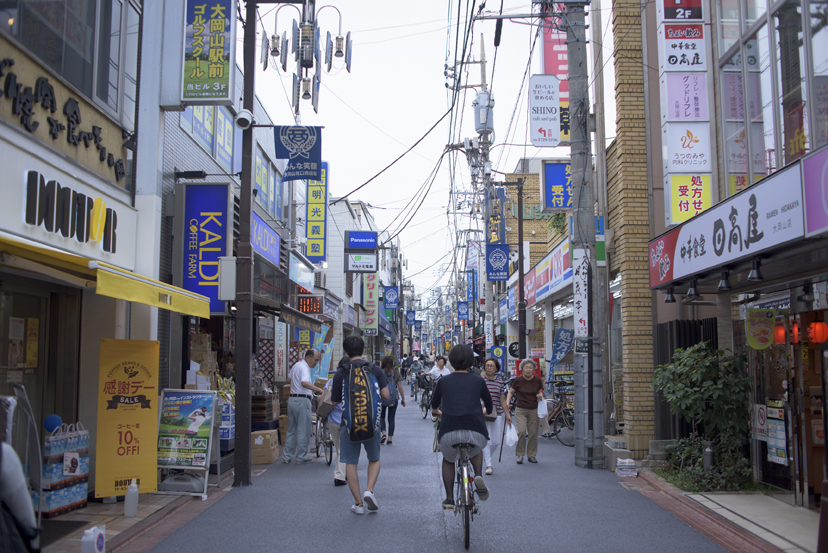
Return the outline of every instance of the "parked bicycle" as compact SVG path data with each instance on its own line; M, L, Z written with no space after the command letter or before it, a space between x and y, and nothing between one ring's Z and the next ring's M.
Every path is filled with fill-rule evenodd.
M574 409L568 406L567 399L567 395L563 388L566 384L564 381L558 380L553 383L554 387L554 397L552 401L552 405L547 419L550 427L550 432L542 436L550 438L554 435L563 445L570 447L574 447Z
M323 451L324 451L326 461L329 466L332 462L333 444L328 425L328 418L325 416L320 416L317 412L316 416L316 424L313 432L315 437L316 457L320 457ZM316 412L319 399L315 394L313 402L313 410Z

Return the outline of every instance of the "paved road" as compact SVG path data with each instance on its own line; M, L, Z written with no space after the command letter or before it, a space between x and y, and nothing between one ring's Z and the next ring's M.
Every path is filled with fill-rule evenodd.
M151 550L156 553L206 552L321 551L352 551L437 552L462 551L462 520L450 511L442 511L443 488L439 471L441 456L432 452L433 429L430 420L422 420L419 410L410 404L398 409L396 434L393 446L382 446L382 467L375 493L380 508L378 514L358 516L349 511L353 499L347 487L333 487L333 468L325 465L324 456L305 466L276 464L255 467L253 485L233 491ZM574 448L566 448L556 441L540 438L538 464L516 465L514 454L504 449L502 463L495 462L494 474L485 478L491 493L472 525L471 550L483 552L542 551L682 552L703 553L724 550L638 492L624 488L614 474L606 470L587 470L574 467ZM363 456L358 472L364 490L366 463Z

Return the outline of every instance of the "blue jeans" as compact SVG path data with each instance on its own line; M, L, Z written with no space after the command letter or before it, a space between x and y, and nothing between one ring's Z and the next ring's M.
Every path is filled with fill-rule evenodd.
M288 409L289 425L283 453L283 460L288 461L292 460L294 451L295 450L297 460L304 460L307 456L312 427L311 400L298 397L289 397L288 402Z
M397 401L391 406L382 405L381 412L381 430L385 433L387 427L387 436L391 438L394 434L395 424L395 415L399 402ZM386 428L386 411L388 414L388 422Z

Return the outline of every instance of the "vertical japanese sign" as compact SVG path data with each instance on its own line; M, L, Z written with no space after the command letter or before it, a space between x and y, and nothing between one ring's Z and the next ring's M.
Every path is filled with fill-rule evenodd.
M326 260L326 219L328 199L328 179L329 175L327 162L322 162L321 179L308 181L308 185L306 205L306 232L307 242L306 257L314 263L318 263Z
M230 106L234 104L235 96L236 6L231 0L187 0L184 5L184 30L181 98L182 102Z
M573 279L574 313L575 337L579 339L585 339L589 337L588 328L589 319L588 314L588 302L589 298L588 281L588 276L591 269L589 258L589 250L576 247L573 251Z
M493 314L487 313L484 320L484 324L485 346L487 350L494 345L494 337L493 318Z
M377 273L367 273L363 275L363 304L365 308L365 314L364 323L361 327L367 336L374 336L378 335L379 317L378 280Z
M466 272L466 300L469 302L474 302L475 300L476 281L477 273L476 269Z
M458 320L465 321L469 320L469 302L457 302L457 306Z
M486 249L486 277L488 281L507 281L509 277L508 263L509 261L509 246L506 244L487 244Z
M781 400L767 400L767 437L768 459L771 462L787 466L789 462L789 457L787 454L787 434L786 430L784 402Z
M209 468L208 454L215 411L214 407L216 392L212 391L182 390L163 390L161 398L161 412L158 421L157 466L164 467L191 468L205 470Z
M506 348L503 346L495 346L490 348L490 356L498 360L500 366L500 370L504 372L506 365Z
M545 213L562 212L571 211L573 208L573 190L571 168L571 164L564 161L543 162L541 193L541 199L542 211Z
M491 244L503 244L505 241L505 221L504 217L505 195L505 190L502 188L497 188L495 192L495 197L491 199L489 194L486 194L487 220L486 240L487 246Z
M195 184L186 186L185 213L185 229L182 288L206 296L210 299L210 313L225 314L225 302L218 299L219 270L219 258L227 255L228 229L228 213L229 197L227 184Z
M158 408L158 370L160 346L158 341L119 340L105 339L101 341L97 417L95 493L97 497L124 495L132 480L136 480L141 493L155 492L157 488L156 455Z
M712 206L711 193L711 174L682 174L682 175L669 175L669 184L671 208L667 218L673 224L682 223Z
M288 345L287 334L287 324L276 320L274 331L274 355L275 359L274 376L274 381L281 382L287 380L287 349Z
M386 286L384 289L384 297L385 309L398 309L399 303L399 288L396 286Z
M560 124L560 109L559 82L557 77L553 75L533 75L530 79L528 94L529 94L530 140L535 147L557 147L561 139Z
M554 75L558 77L559 83L560 113L560 141L570 141L569 114L569 104L567 39L565 28L566 23L556 16L544 17L545 24L543 28L543 47L541 51L543 72L548 75ZM554 9L550 3L546 9Z
M407 310L406 313L406 325L409 326L414 326L416 323L416 314L414 310Z

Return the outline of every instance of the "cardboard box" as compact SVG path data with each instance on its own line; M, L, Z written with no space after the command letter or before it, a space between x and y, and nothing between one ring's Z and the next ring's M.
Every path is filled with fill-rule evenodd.
M327 379L316 379L314 382L314 386L318 387L319 388L324 388L328 381Z
M233 404L228 401L223 399L219 399L219 410L222 415L227 414L235 414L235 408Z
M211 347L211 335L206 333L201 333L192 335L190 350L210 351Z
M215 361L215 353L209 350L199 350L191 349L189 354L190 356L190 360L200 365L207 364L208 370L210 364Z
M255 465L270 464L275 462L279 457L279 451L277 446L272 448L260 448L251 450L251 464Z
M268 449L272 448L278 445L278 432L277 428L272 430L260 431L253 432L251 438L251 446L253 450L265 448Z
M282 401L287 402L288 399L290 395L290 388L291 388L290 384L289 384L282 386L282 395L281 399Z
M183 389L190 390L197 390L198 388L196 384L185 384L185 388Z
M235 438L235 426L223 426L219 428L219 439L230 439Z
M233 426L234 428L236 422L235 413L230 414L222 414L221 425L223 427L228 427Z

